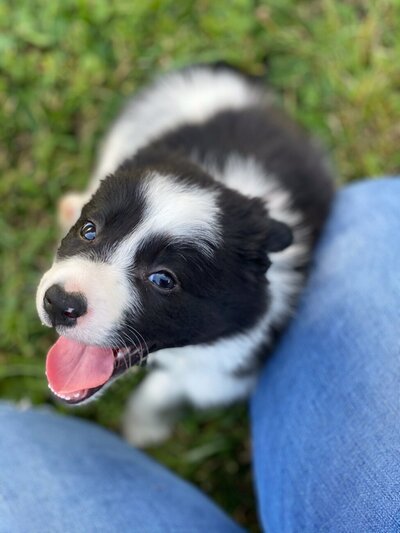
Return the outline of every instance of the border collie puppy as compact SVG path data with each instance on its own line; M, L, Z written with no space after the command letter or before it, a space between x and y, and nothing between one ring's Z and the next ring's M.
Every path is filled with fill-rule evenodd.
M170 435L176 414L184 402L200 408L226 404L247 397L254 386L262 360L268 355L274 340L292 314L310 261L312 247L326 219L333 195L333 182L324 155L302 130L276 109L259 84L227 67L199 66L165 75L131 101L113 124L102 146L98 162L86 193L67 195L59 205L62 223L70 228L60 244L52 267L44 275L37 290L37 309L43 324L55 328L60 337L47 355L46 372L52 393L70 405L88 400L132 366L148 361L152 370L132 395L124 419L124 430L128 441L142 446L161 441Z

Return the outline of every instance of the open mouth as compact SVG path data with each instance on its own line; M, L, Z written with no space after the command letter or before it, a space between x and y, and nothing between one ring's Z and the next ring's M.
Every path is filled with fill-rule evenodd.
M107 348L82 344L62 336L56 342L49 350L46 361L46 374L50 390L54 393L57 398L68 404L77 404L87 400L112 380L134 366L143 366L146 362L149 351L147 346L141 345L120 348Z

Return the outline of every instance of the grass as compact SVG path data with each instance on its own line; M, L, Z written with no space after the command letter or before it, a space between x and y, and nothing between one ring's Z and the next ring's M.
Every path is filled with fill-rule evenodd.
M49 266L56 242L55 205L61 193L84 187L92 166L97 142L126 97L156 73L196 62L225 59L256 75L263 75L277 93L284 107L327 145L333 155L341 183L361 177L395 173L400 171L400 39L400 3L396 0L334 2L330 0L270 0L266 2L235 0L229 2L153 0L142 2L98 0L67 0L59 1L19 0L17 8L11 0L0 2L0 201L1 306L0 325L0 397L52 403L43 373L44 355L54 335L40 326L34 307L35 287L41 273ZM251 485L250 454L246 409L243 405L226 411L191 415L180 425L172 441L151 452L158 459L203 488L240 522L256 532L258 528ZM129 390L136 379L134 375L116 385L97 404L70 413L94 419L115 431Z

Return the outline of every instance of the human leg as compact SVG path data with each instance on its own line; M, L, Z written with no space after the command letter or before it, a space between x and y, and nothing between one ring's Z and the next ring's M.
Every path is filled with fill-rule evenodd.
M400 179L385 179L358 184L346 188L339 193L333 212L316 255L315 265L297 315L274 354L266 365L252 402L255 473L261 515L264 527L269 533L306 532L385 532L400 531L400 211Z
M237 532L242 531L203 494L109 432L88 422L72 417L58 415L46 409L21 411L8 404L0 404L0 533L89 533L96 532L113 533L202 532L206 531Z

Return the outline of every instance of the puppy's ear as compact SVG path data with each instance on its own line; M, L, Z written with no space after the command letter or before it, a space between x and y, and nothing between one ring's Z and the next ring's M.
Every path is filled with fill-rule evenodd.
M282 251L292 244L293 240L293 234L291 229L285 223L278 221L274 219L268 219L268 228L265 243L265 248L267 252L278 252Z
M243 272L252 273L258 275L264 275L271 263L268 254L282 251L293 243L293 235L291 229L284 223L269 217L267 210L263 202L257 198L245 198L240 195L232 195L226 203L226 216L225 229L228 246L238 257L243 267Z

